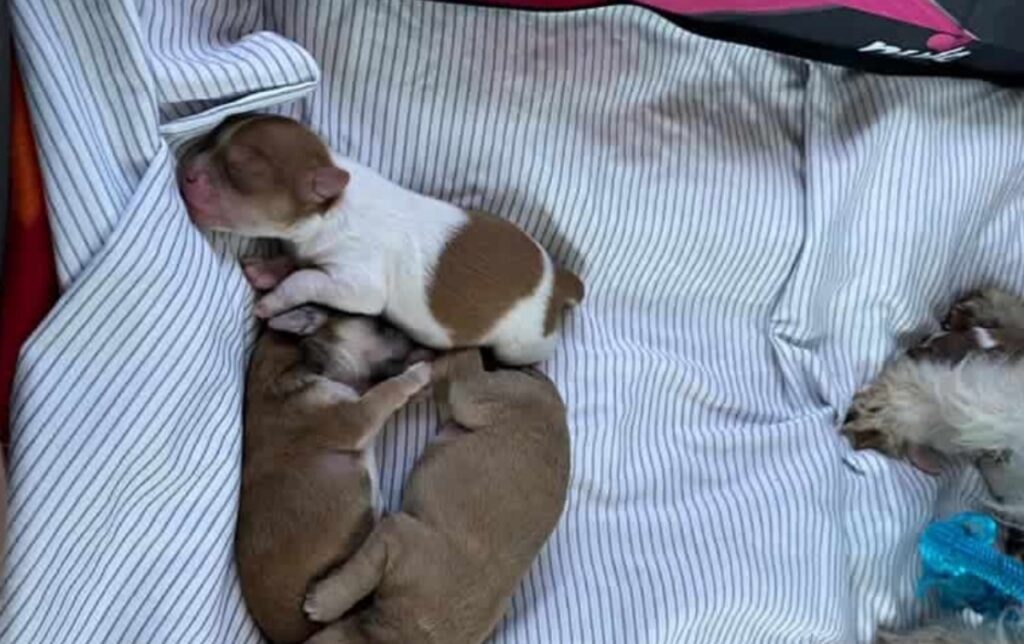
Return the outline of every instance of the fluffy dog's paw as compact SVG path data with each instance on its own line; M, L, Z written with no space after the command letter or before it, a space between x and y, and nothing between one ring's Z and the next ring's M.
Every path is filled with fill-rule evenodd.
M1000 328L1007 325L1005 319L1014 317L1014 312L1020 314L1024 309L1024 301L1016 296L997 289L986 289L972 292L954 304L943 322L943 327L949 330L958 331L965 331L973 327L990 328Z
M870 386L856 393L840 431L848 440L855 450L874 450L895 457L901 456L903 452L902 445L888 429L882 416L886 403L883 389L877 386Z
M1000 348L1000 343L996 335L998 331L980 327L971 327L965 330L945 331L933 335L907 350L907 357L916 361L926 360L956 364L973 353Z
M873 450L893 458L906 458L913 465L923 472L935 475L941 471L943 462L942 456L928 446L909 443L900 437L884 412L888 403L884 387L873 385L856 394L850 409L840 431L847 439L855 450Z

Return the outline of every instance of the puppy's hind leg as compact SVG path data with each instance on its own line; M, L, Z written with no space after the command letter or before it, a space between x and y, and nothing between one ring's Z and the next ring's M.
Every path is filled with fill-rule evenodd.
M345 563L311 586L303 606L304 611L309 619L314 622L325 623L337 620L362 599L374 591L381 583L388 560L388 545L389 535L397 519L392 515L380 521L374 530L355 554Z

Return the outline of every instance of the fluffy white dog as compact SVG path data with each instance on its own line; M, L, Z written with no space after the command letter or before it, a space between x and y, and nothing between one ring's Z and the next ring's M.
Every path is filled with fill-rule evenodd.
M970 295L953 306L943 325L945 329L890 363L873 383L857 394L842 428L856 449L874 449L898 458L906 458L923 471L937 473L945 456L960 456L974 459L998 504L998 512L1007 525L1024 526L1024 329L1024 299L999 290L989 289ZM880 633L878 642L897 644L963 644L1016 641L1000 624L974 628L945 623L928 625L918 631L900 635ZM1018 528L1006 529L1006 550L1018 557L1024 552Z

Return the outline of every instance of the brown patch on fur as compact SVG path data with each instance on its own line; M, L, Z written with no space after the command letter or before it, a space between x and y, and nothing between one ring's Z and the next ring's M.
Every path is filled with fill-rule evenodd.
M556 269L554 284L545 315L544 334L549 335L555 331L559 316L564 309L579 304L585 295L585 290L582 281L573 273L564 269Z
M304 125L292 119L272 115L248 114L228 118L193 147L182 160L179 179L186 202L200 219L221 216L225 210L244 208L277 225L287 226L311 215L324 212L336 202L348 181L348 173L334 166L330 151L321 139Z
M542 279L544 268L544 252L527 234L510 222L486 213L468 212L469 220L449 241L438 262L428 294L431 311L440 324L447 329L454 346L467 346L478 342L516 303L532 294Z

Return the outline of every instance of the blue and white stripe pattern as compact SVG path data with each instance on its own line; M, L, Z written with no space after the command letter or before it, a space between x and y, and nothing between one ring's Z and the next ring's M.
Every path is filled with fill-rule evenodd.
M566 323L564 344L548 367L570 404L574 459L570 502L562 524L518 593L494 641L513 643L784 643L868 641L875 624L907 625L916 618L914 541L929 517L976 502L981 484L969 473L932 479L872 454L852 454L834 429L855 389L875 373L904 335L926 328L958 290L986 281L1024 290L1024 102L1021 95L972 82L870 77L690 35L637 7L543 15L395 0L161 2L13 0L17 47L35 119L64 295L24 349L17 379L13 432L9 564L0 612L0 641L20 644L68 642L258 642L238 592L232 558L246 359L254 336L250 293L236 265L239 241L201 236L190 224L174 185L174 149L233 111L271 109L306 120L337 148L410 188L507 217L526 228L587 280L588 300ZM434 429L433 409L421 404L400 415L379 446L384 497L393 508L400 500L403 477Z

